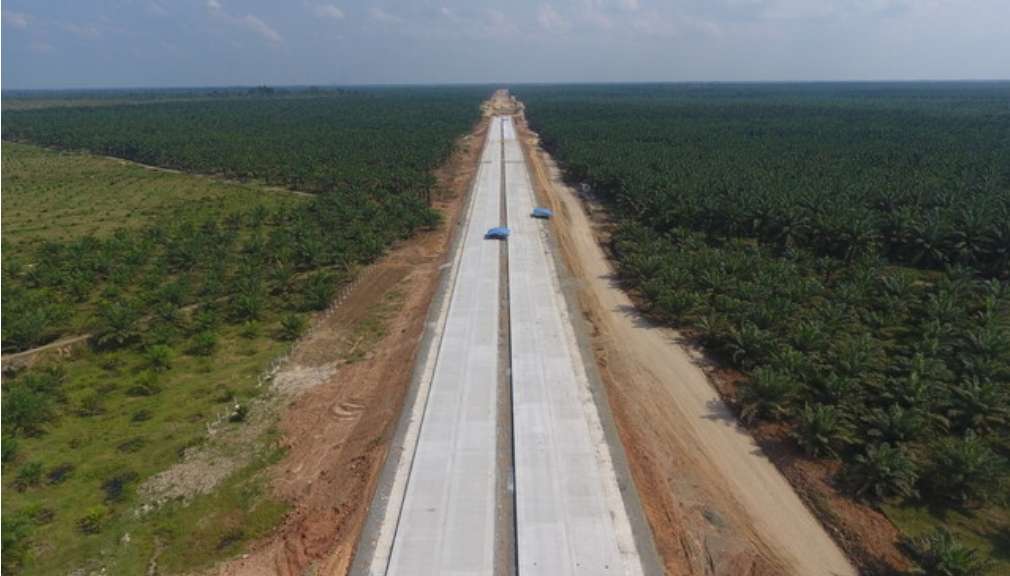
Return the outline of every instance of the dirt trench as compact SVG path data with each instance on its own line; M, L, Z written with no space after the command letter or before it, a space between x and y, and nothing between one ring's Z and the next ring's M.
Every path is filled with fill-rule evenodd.
M564 184L559 171L519 113L516 119L539 201L555 211L553 230L571 274L577 279L580 306L591 326L593 349L628 462L667 574L679 576L775 576L854 575L857 571L778 470L724 404L706 376L704 358L687 347L675 331L656 326L643 317L620 286L598 236L606 234L585 211L593 206L584 202L575 190Z

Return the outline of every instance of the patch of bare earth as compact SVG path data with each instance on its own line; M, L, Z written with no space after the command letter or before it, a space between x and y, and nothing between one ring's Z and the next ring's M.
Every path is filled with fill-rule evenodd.
M616 278L613 266L602 247L607 243L607 226L598 207L564 184L557 169L520 113L517 122L537 194L544 205L554 210L553 229L569 271L577 280L580 306L592 329L592 344L617 429L626 452L628 463L667 574L716 576L855 575L854 567L750 434L739 427L734 416L713 387L703 368L708 362L676 332L653 324L641 315Z
M433 203L443 216L443 223L438 229L421 233L393 249L380 261L364 269L338 305L317 320L274 379L274 388L287 399L278 424L288 453L273 471L273 490L293 507L281 526L242 557L227 562L211 571L222 576L255 575L346 574L377 486L379 476L408 389L428 309L435 292L464 196L476 171L481 143L488 124L486 118L467 136L461 139L450 161L436 172L440 195Z

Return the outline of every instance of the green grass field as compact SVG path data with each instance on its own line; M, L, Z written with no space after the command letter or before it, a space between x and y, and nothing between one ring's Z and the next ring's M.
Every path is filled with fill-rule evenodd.
M304 198L252 185L219 182L212 179L165 171L153 170L120 160L70 152L57 152L30 145L6 142L2 146L3 173L2 218L2 237L7 258L17 258L20 252L41 242L75 240L89 235L106 236L115 230L155 223L169 215L180 214L184 218L189 216L223 214L251 206L274 207L302 202Z
M227 421L236 404L248 407L264 388L256 384L267 365L289 346L280 336L282 311L270 309L248 325L216 325L211 340L182 328L160 345L101 350L80 346L67 357L49 357L26 373L4 378L3 503L3 574L67 574L76 569L105 567L111 574L143 574L155 554L161 571L182 572L234 552L275 525L286 506L266 496L261 471L281 455L269 426ZM3 239L5 264L30 259L45 242L64 244L88 237L105 238L121 228L141 230L165 219L213 218L259 206L270 210L303 204L306 198L255 186L221 183L208 178L152 170L116 160L80 154L55 152L28 145L3 143ZM144 501L136 490L149 478L183 461L185 450L206 444L208 423L220 419L218 437L243 437L237 467L213 492L167 503L147 513L138 513ZM45 422L31 432L10 433L10 411L45 411ZM49 392L11 400L11 386L24 385L27 377ZM93 302L83 302L74 309L85 317ZM177 324L193 319L184 313Z

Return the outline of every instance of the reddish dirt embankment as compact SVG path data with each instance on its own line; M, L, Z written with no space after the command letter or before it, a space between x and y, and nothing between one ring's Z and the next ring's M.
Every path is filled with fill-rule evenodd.
M222 576L257 575L344 574L350 565L407 392L426 317L464 197L475 172L487 122L486 118L467 136L461 140L451 160L435 174L444 197L434 205L443 214L443 225L436 230L422 233L392 250L385 258L365 269L340 303L312 327L275 379L276 387L290 399L278 425L288 452L275 471L274 488L277 495L292 505L292 510L277 531L247 554L213 570Z
M654 325L640 314L617 281L611 264L597 239L598 232L576 192L563 183L555 167L521 117L519 123L536 189L543 202L555 210L554 230L571 273L580 280L579 302L593 329L593 346L619 434L626 451L629 465L668 575L771 576L855 575L857 571L778 470L725 406L703 370L704 359L683 345L677 332Z

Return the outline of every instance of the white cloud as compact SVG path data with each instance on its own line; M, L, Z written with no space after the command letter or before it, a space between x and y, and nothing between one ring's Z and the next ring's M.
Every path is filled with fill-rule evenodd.
M492 38L500 39L513 37L519 34L519 29L502 11L490 8L482 10L465 10L461 12L457 12L446 6L441 6L439 12L451 25L449 29L441 29L442 34L447 36L462 35L469 38L478 40Z
M566 19L550 4L543 4L538 8L537 19L538 24L544 29L553 32L563 32L568 30L570 25Z
M274 45L278 45L282 43L283 39L281 35L261 19L251 14L246 15L238 21L247 28L259 35Z
M334 4L321 3L319 4L311 4L310 9L314 15L320 18L324 18L336 20L340 20L345 17L344 12Z
M375 21L387 23L398 23L403 20L401 18L387 11L380 7L374 6L369 9L369 16Z
M30 16L24 13L10 11L4 10L2 13L2 17L3 23L18 29L23 29L27 28L29 24Z
M84 40L93 40L98 39L101 35L101 31L96 27L92 25L80 25L72 23L61 24L61 28L70 33Z
M169 12L158 1L154 0L149 0L147 7L148 12L156 16L166 16Z
M37 40L33 40L30 44L30 50L35 53L40 54L51 54L56 52L55 48L49 43Z
M207 0L206 4L213 17L217 18L233 26L243 28L259 36L273 46L280 46L283 42L283 37L273 28L266 22L260 18L252 14L247 14L241 17L234 16L224 9L222 3L218 0Z

